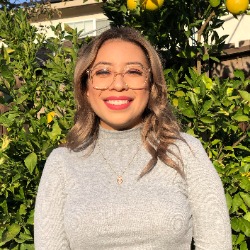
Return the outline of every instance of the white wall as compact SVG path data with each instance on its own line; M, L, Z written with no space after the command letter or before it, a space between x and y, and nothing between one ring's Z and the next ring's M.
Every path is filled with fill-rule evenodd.
M49 28L51 25L55 26L59 24L60 22L62 25L62 27L64 27L64 23L68 23L91 20L96 19L107 19L105 15L101 13L100 14L96 14L84 16L79 16L67 18L62 18L54 20L47 21L33 22L32 24L38 28L41 32L45 32L47 36L48 37L54 36L53 35L53 31ZM47 30L46 28L47 26Z
M226 20L223 26L224 29L220 28L218 31L219 36L225 35L229 35L226 41L227 44L231 43L235 43L235 47L239 47L239 42L245 40L250 40L250 31L249 33L250 25L250 15L239 15L236 19L232 14L222 17L222 20Z

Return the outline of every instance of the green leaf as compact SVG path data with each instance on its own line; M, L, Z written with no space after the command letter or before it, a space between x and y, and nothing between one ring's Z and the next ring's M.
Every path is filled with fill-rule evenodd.
M212 89L214 84L211 78L210 79L207 75L203 74L201 78L201 79L205 85L206 87L206 89L211 90Z
M17 112L8 112L8 119L13 122L17 119L16 118L20 116L21 115Z
M0 115L0 125L6 127L10 127L12 125L13 121L9 119L4 115Z
M26 212L27 208L24 204L21 204L19 210L19 214L22 215L26 214L27 210Z
M238 209L243 203L243 201L238 192L233 198L232 203L232 208L231 213L232 213L238 210Z
M245 115L237 114L232 117L232 118L237 121L241 122L248 121L250 120L249 116Z
M9 214L8 211L8 205L6 199L1 203L0 202L0 207L2 207L4 213L7 215Z
M27 234L21 233L20 232L19 238L25 240L32 240L32 236Z
M200 118L201 121L206 124L211 124L215 122L215 120L210 117L206 116L208 117L204 117Z
M250 237L250 222L244 219L245 218L240 218L239 221L239 225L241 230L246 236Z
M201 81L200 84L200 92L202 96L202 98L204 98L206 94L206 87L203 81Z
M178 57L183 58L194 58L196 55L194 52L190 50L185 50L187 51L182 51L177 54Z
M204 54L202 60L205 61L209 60L209 54Z
M250 212L248 212L244 215L244 219L250 222Z
M211 107L213 103L213 99L212 101L211 99L206 101L205 102L203 105L202 110L203 108L203 113L206 113Z
M187 94L189 97L194 107L197 108L198 104L198 99L196 94L192 92L188 92Z
M242 242L240 246L240 250L248 250L248 247L246 241L245 241L243 242Z
M69 24L64 23L64 29L67 33L72 34L74 31L75 30L68 25Z
M238 237L236 242L234 243L237 245L244 241L245 239L245 235L240 233Z
M196 117L196 116L192 108L185 108L187 109L183 109L182 112L183 115L189 117L189 118L193 118Z
M239 92L242 98L247 101L250 102L250 93L246 92L248 91L243 91L239 90Z
M231 226L234 231L239 232L240 232L239 219L235 217L234 216L231 220Z
M244 202L243 202L239 208L246 213L248 212L248 209Z
M33 209L30 213L30 215L27 221L27 224L34 225L34 211Z
M185 94L183 91L177 91L173 94L178 97L182 97L186 95Z
M26 94L22 96L17 99L16 102L17 105L23 103L29 96L29 94Z
M33 244L21 244L20 249L21 250L34 250L35 249Z
M247 147L242 145L238 145L233 148L236 148L240 149L250 152L250 148ZM250 155L249 157L245 157L247 162L250 162ZM244 157L243 160L244 162Z
M241 181L240 179L240 184L239 184L241 188L247 192L249 192L250 190L250 180L246 177L242 177Z
M19 244L21 244L25 242L25 240L23 239L16 238L15 241L16 242Z
M37 157L36 153L33 152L29 154L24 161L25 165L28 169L31 174L32 174L33 171L37 163Z
M2 242L0 242L0 246L4 245L5 243L10 241L15 238L18 233L19 233L21 229L20 225L14 223L14 224L11 225L7 227L7 230L3 233L2 238Z
M242 70L235 70L234 72L234 76L241 79L243 82L245 78L244 73Z
M246 156L248 157L245 157L241 160L245 162L249 162L250 164L250 156Z
M188 106L184 98L178 98L178 105L179 109L183 110L184 109L188 108Z
M123 13L126 13L127 11L127 9L125 5L122 5L120 9Z
M221 142L221 140L217 139L216 139L212 141L212 145L215 145Z
M219 63L221 61L216 57L210 56L210 59L214 61Z
M235 243L237 239L237 235L233 234L232 235L232 241L234 246L235 244Z
M58 138L59 134L60 136L62 131L57 122L56 121L53 125L52 130L51 132L48 132L48 134L51 140L54 141Z
M226 200L228 209L229 211L232 205L232 198L229 193L227 193L225 194L226 198Z
M250 195L246 193L242 192L240 192L240 195L243 200L248 207L250 208Z

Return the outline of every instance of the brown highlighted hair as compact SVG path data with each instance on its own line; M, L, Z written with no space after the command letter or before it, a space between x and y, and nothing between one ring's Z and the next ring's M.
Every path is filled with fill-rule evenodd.
M149 101L146 109L143 115L143 119L141 136L145 147L152 157L139 176L141 177L151 171L159 159L169 166L173 168L183 176L183 171L177 161L181 162L180 157L173 152L168 146L175 145L176 140L184 140L181 136L179 126L172 112L166 96L167 95L166 84L163 73L161 61L156 51L153 47L139 32L134 29L126 27L120 28L112 28L104 32L99 36L94 39L88 44L83 46L80 51L74 74L74 93L76 105L75 123L68 134L66 146L74 151L78 151L83 150L90 146L93 148L98 137L99 125L99 118L92 109L87 99L87 86L88 76L86 71L90 68L95 59L100 48L106 40L118 39L136 44L143 50L148 59L151 72ZM176 161L173 161L173 155Z

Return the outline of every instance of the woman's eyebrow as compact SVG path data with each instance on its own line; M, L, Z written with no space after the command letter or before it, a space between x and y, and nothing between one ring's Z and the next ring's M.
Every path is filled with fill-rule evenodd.
M141 65L139 66L145 67L143 64L143 63L135 61L136 62L129 62L125 64L128 65Z
M99 65L103 65L114 66L114 64L106 61L100 61L93 65L93 68L97 67ZM126 62L125 65L139 65L144 68L146 66L142 63L137 61L133 61L129 62Z
M109 66L113 64L105 61L101 61L93 65L93 68L99 65L109 65Z

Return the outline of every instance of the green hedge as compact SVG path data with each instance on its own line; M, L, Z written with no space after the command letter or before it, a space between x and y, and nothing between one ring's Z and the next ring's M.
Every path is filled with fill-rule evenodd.
M9 47L2 47L0 57L0 91L4 94L0 98L0 102L10 110L0 116L0 124L7 128L7 134L1 138L0 149L0 248L7 249L33 249L33 225L34 203L37 187L46 158L53 148L63 141L66 133L72 125L74 108L72 88L72 80L77 52L80 45L76 31L67 28L67 34L60 25L52 28L55 34L54 38L46 39L44 35L37 33L37 29L29 24L25 13L20 9L14 15L7 11L0 11L0 36L2 40ZM73 45L68 47L63 44L66 38Z
M78 35L76 31L66 27L67 32L62 30L62 26L51 27L56 37L47 39L33 27L29 23L25 13L19 9L14 15L7 11L0 11L0 36L2 40L8 47L2 47L0 55L0 90L3 94L0 98L0 103L8 108L8 111L0 115L0 124L7 128L7 134L0 139L0 249L34 249L33 242L33 225L34 203L37 187L45 161L51 150L63 141L66 133L72 125L74 109L72 90L72 80L76 55L82 42L78 40ZM166 69L165 74L168 85L170 99L183 125L183 129L189 133L200 138L221 177L224 184L232 224L234 249L247 249L250 237L250 181L249 130L250 94L245 90L250 81L244 78L244 74L240 71L235 71L235 79L221 80L217 78L212 79L203 74L199 74L190 67L188 73L181 68L177 70ZM70 42L72 46L65 46L64 39Z
M180 117L184 130L193 135L201 140L209 156L217 170L223 182L225 190L228 207L230 213L233 236L233 249L247 250L250 246L250 128L249 122L250 118L250 94L245 90L250 80L246 80L242 71L234 71L235 79L220 80L219 78L212 79L206 76L206 74L198 75L194 70L190 69L184 80L180 83L178 77L178 73L169 69L164 71L169 85L170 99L172 103L177 109L177 113Z

